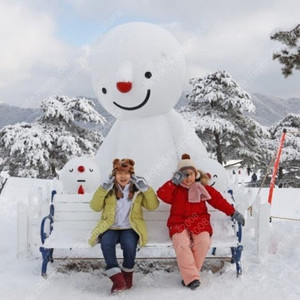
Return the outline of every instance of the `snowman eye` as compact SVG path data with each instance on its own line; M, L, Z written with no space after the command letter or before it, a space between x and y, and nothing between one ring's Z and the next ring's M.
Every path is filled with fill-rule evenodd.
M152 77L152 73L148 71L145 73L145 77L149 79L150 78Z
M90 172L93 172L93 169L89 169Z
M215 175L212 176L215 178L219 177L215 174Z
M102 93L104 94L108 93L107 92L106 88L102 88Z
M69 172L73 172L73 169L69 169Z

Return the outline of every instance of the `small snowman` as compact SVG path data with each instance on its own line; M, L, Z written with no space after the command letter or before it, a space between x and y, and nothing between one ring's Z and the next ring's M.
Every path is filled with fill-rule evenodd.
M85 157L75 157L70 159L61 170L56 173L60 176L58 181L62 183L61 184L62 193L73 194L88 194L92 193L96 190L100 183L100 171L95 161L89 158Z
M103 36L99 44L95 46L91 62L91 72L94 89L98 100L107 111L116 117L116 121L100 148L95 158L100 168L101 174L109 174L111 162L115 157L130 158L135 159L137 174L142 174L152 186L158 187L165 181L171 177L182 154L183 153L190 153L192 157L207 157L207 151L194 131L173 108L183 92L183 88L186 81L185 74L185 61L181 47L171 34L159 26L141 22L134 22L120 25L114 28Z

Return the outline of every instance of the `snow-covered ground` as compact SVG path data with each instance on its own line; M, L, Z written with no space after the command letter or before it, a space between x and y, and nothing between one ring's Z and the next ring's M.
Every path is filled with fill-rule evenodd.
M134 287L130 290L111 296L110 292L111 282L103 273L103 269L86 268L81 271L64 269L65 263L58 261L48 267L48 280L40 277L41 258L33 257L17 259L17 217L15 201L7 201L1 196L0 201L0 234L1 238L0 249L0 299L33 299L54 299L91 300L109 297L125 299L183 299L187 297L191 299L239 299L243 300L252 299L292 300L300 299L300 221L293 221L274 219L271 225L271 239L269 251L265 256L259 259L256 253L256 244L252 236L246 232L243 239L244 250L242 255L243 275L237 278L235 271L235 266L228 263L219 271L215 273L206 268L201 275L201 286L197 290L192 291L179 285L181 278L176 266L169 269L163 268L156 269L152 267L152 272L145 274L139 268L134 275ZM300 192L293 190L294 198L300 209ZM23 191L18 190L19 197ZM287 190L286 195L292 196Z

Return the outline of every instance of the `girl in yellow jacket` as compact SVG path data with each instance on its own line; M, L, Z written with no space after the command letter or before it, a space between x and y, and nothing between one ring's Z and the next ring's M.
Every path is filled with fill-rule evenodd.
M89 206L95 211L99 211L103 210L101 218L97 225L92 231L89 241L90 245L93 246L100 242L106 265L106 273L113 283L111 290L112 293L118 291L132 288L132 283L133 269L135 262L137 243L141 247L147 243L147 230L143 215L142 206L149 210L154 210L159 206L159 202L153 189L147 185L145 178L134 176L134 166L135 162L131 159L115 159L113 162L113 168L112 175L97 190L94 194ZM116 244L120 243L123 254L123 263L121 269L118 264L116 256Z

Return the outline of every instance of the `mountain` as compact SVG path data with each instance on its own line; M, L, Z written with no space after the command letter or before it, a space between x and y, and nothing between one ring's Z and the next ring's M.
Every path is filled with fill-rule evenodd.
M255 114L246 114L264 126L269 126L283 118L288 113L293 113L300 114L300 98L293 98L285 99L253 93L252 95L252 100L256 107L256 111ZM31 123L43 113L39 108L23 108L0 103L0 128L10 124L14 124L20 122L24 122ZM105 137L116 119L104 109L97 99L84 97L94 102L95 108L101 115L105 117L107 121L105 125L93 124L79 124L86 128L99 130ZM177 109L187 104L188 102L184 92L175 107Z
M252 96L252 100L256 107L256 111L255 114L246 114L255 120L262 125L269 126L282 119L289 113L300 114L300 98L294 98L284 99L271 96L268 96L254 93L250 96Z
M0 128L10 124L14 124L20 122L25 122L30 123L34 121L35 119L41 115L41 109L24 108L13 106L8 105L3 103L0 103Z

